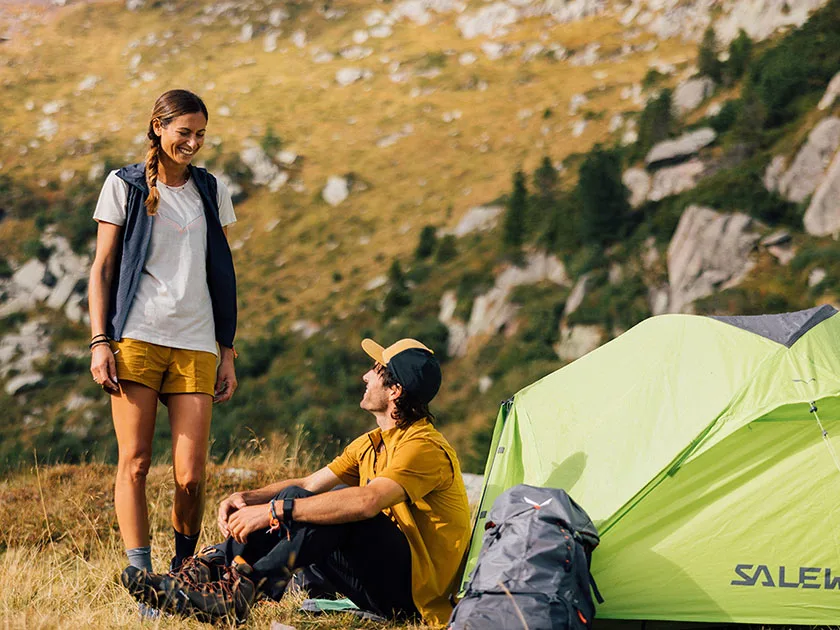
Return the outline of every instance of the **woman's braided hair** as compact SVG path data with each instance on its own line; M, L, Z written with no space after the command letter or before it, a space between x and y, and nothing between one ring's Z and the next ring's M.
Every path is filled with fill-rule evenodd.
M174 119L182 115L201 112L207 120L209 118L205 104L199 96L187 90L176 89L168 91L161 95L155 103L149 125L147 136L149 140L149 146L145 161L145 171L146 181L149 193L144 203L148 215L152 216L156 214L160 198L157 183L160 158L161 138L154 132L154 121L158 120L162 127L166 127Z

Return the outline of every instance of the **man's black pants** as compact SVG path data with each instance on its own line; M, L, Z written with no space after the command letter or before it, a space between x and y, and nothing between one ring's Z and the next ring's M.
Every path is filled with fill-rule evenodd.
M382 512L372 519L337 525L320 525L294 522L288 535L284 527L278 532L257 531L250 534L245 543L238 543L231 537L217 547L225 552L228 564L238 555L251 565L258 580L266 580L260 589L270 596L280 594L290 578L290 571L313 565L325 576L337 591L350 599L360 608L387 617L410 617L418 614L411 595L411 553L408 541L393 521ZM304 498L314 494L302 488L293 486L282 490L275 498L278 503L285 498Z

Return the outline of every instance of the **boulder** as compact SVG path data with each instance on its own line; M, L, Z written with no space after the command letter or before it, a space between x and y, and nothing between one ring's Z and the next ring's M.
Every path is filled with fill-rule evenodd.
M349 183L346 177L338 176L330 176L325 187L322 189L322 198L330 205L334 207L339 205L349 196L350 188Z
M695 159L684 163L659 169L654 173L648 199L652 201L658 201L668 196L675 195L693 188L701 177L705 169L702 161Z
M827 272L822 267L818 267L813 269L809 272L808 280L808 284L809 288L813 288L822 282L827 276Z
M563 317L567 317L577 310L586 295L586 291L589 281L590 275L587 273L581 276L575 284L566 301L564 306Z
M691 79L678 85L674 92L673 97L672 106L675 113L680 116L694 110L713 94L715 87L715 82L711 79L707 77L700 77Z
M36 372L29 372L17 375L8 380L4 387L5 391L8 395L15 395L28 387L36 385L43 380L43 374Z
M470 505L477 505L481 498L481 493L483 485L483 475L468 473L462 473L465 488L467 493L467 497Z
M710 208L692 205L685 210L668 247L668 274L670 289L669 312L691 312L691 304L694 300L710 295L719 290L735 286L744 278L754 264L750 257L760 236L752 230L754 224L752 218L742 213L722 214Z
M635 208L646 201L651 187L651 178L645 169L637 168L632 168L625 171L622 177L622 182L631 191L630 202L631 206Z
M321 327L316 323L309 320L296 320L291 324L290 329L293 333L299 334L304 339L308 339L321 331Z
M785 171L786 165L786 158L782 155L776 155L768 165L762 179L766 189L770 191L777 191L779 187L781 179Z
M798 152L792 164L785 174L780 177L778 189L781 195L790 201L797 203L801 202L814 193L840 144L840 118L834 117L828 117L819 122L809 134L806 143Z
M368 78L373 75L369 70L352 67L342 68L336 72L335 79L338 84L344 87L351 85L351 84L366 78Z
M504 206L477 206L469 209L461 219L453 230L449 232L444 231L442 234L452 234L459 238L471 233L490 230L497 225L499 216L504 212Z
M804 227L808 233L817 236L823 236L840 232L840 151L838 151L833 160L823 180L812 197L803 219Z
M712 128L706 127L684 134L676 139L663 141L655 145L649 152L645 158L646 165L651 166L663 163L684 160L696 154L702 149L715 141L717 134Z
M828 85L826 91L818 104L818 109L822 111L832 107L836 100L838 95L840 95L840 72L838 72L831 80Z
M796 249L793 245L791 236L789 232L785 230L779 230L771 234L761 240L760 244L783 265L789 264L796 254Z
M455 310L457 306L457 293L453 290L449 290L444 293L441 299L440 308L438 319L448 330L448 339L447 352L450 357L462 356L466 355L468 338L466 324L460 320L454 317Z
M599 325L585 325L569 326L560 324L560 339L554 349L560 359L564 361L573 361L585 355L599 347L603 341L604 331Z
M660 287L651 287L648 291L648 303L650 307L652 315L660 315L668 312L669 301L670 297L670 291L667 285Z

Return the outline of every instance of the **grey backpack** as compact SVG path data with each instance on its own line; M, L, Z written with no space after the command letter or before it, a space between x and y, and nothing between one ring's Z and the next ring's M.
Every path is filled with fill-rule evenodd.
M487 519L481 550L463 599L456 606L448 622L453 630L558 630L590 628L595 615L595 609L590 592L590 584L599 602L603 602L589 571L591 553L600 541L597 531L588 515L563 490L522 485L518 485L502 493L495 501Z

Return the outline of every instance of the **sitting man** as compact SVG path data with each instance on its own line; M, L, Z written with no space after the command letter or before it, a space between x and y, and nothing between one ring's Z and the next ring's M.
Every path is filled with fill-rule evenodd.
M296 569L312 567L360 608L390 618L410 618L420 614L428 623L445 624L452 610L450 596L457 588L457 576L469 539L469 507L458 460L450 444L432 425L428 405L441 385L441 369L431 350L416 340L403 339L386 348L366 338L361 347L376 363L363 377L366 387L360 406L375 416L378 427L354 440L329 465L306 477L274 483L260 489L234 493L221 502L217 522L227 541L202 550L171 575L156 575L130 566L123 572L122 581L136 599L163 610L212 620L233 617L243 622L258 595L278 596ZM350 486L329 492L341 483Z

